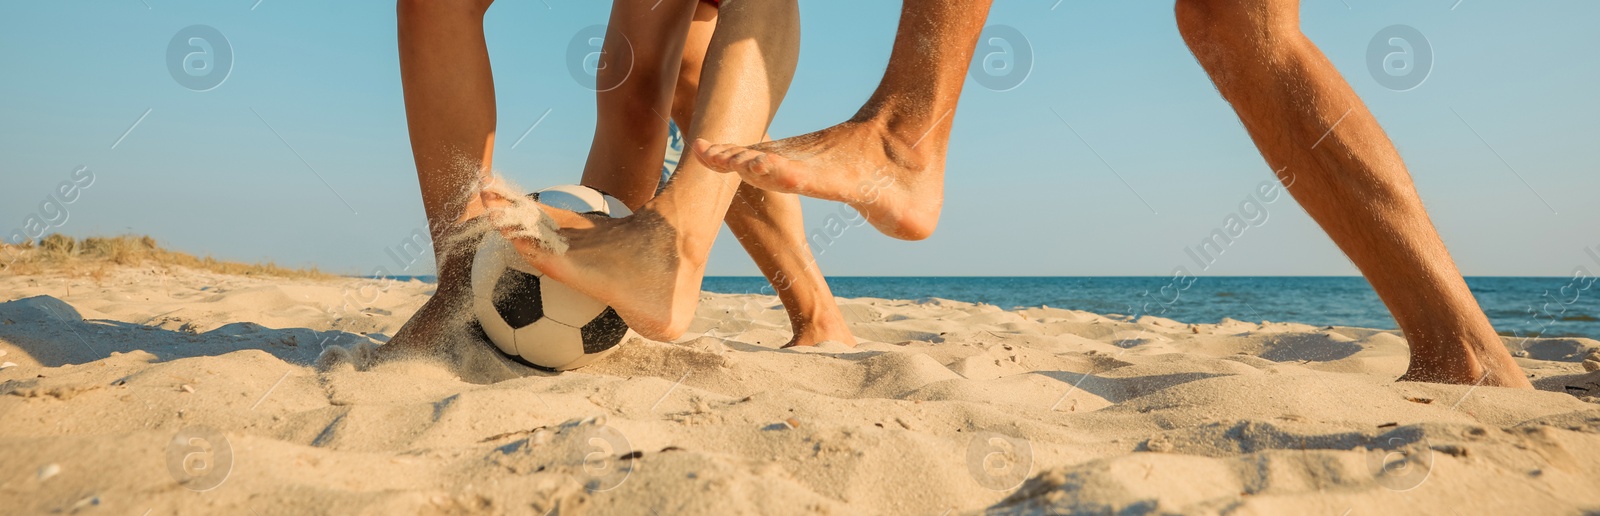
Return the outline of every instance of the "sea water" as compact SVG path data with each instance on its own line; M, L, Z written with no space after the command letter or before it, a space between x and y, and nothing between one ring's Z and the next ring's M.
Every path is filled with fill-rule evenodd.
M830 277L827 282L836 296L911 299L940 298L995 305L1005 308L1046 306L1108 314L1155 315L1189 323L1215 323L1225 318L1254 322L1266 321L1392 329L1398 326L1367 282L1361 277L1197 277L1183 289L1174 288L1169 277ZM1477 301L1501 335L1524 337L1583 337L1600 339L1600 284L1557 277L1472 277L1466 279ZM760 277L707 277L702 288L708 292L773 294L771 287Z
M828 283L835 296L917 300L940 298L1012 308L1046 306L1108 314L1154 315L1189 323L1215 323L1227 318L1252 322L1268 321L1388 329L1397 329L1397 324L1366 281L1360 277L1198 277L1184 289L1176 290L1170 277L829 277ZM1583 337L1600 340L1600 284L1560 277L1468 277L1467 282L1479 304L1501 335L1517 337ZM702 289L714 293L774 295L771 287L762 277L706 277ZM433 282L433 276L416 276L417 280Z

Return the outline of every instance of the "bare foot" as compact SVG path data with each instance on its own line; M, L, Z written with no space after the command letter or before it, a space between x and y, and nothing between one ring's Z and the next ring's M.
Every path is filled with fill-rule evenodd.
M492 186L486 186L482 194L491 224L509 240L528 263L548 276L609 305L640 335L653 340L672 340L682 335L688 328L698 301L706 257L685 256L683 239L676 228L648 204L630 217L619 219L585 215L533 203L516 192ZM526 217L528 209L540 210L554 221L556 241L539 241L517 222L518 217Z
M836 316L832 322L809 322L801 324L794 324L795 336L781 348L816 346L823 342L831 341L842 343L850 347L855 347L858 343L843 321L842 316Z
M1410 381L1532 389L1532 385L1497 336L1493 341L1481 346L1468 346L1460 356L1446 357L1432 357L1413 354L1407 371L1398 381Z
M885 235L908 240L920 240L930 236L936 227L942 206L944 154L950 126L942 120L929 131L894 131L886 124L870 121L848 122L813 133L751 146L716 144L698 138L692 147L700 160L715 171L740 174L743 180L762 189L842 202L852 206Z
M471 304L470 267L481 236L467 231L475 219L485 211L478 195L468 195L464 201L463 217L444 232L449 237L434 237L435 244L438 248L438 282L433 295L396 333L389 341L379 348L379 356L385 358L437 352L441 343L458 336L469 321L463 317L464 309Z
M396 333L391 339L379 347L378 355L385 359L440 352L439 344L457 336L461 330L459 315L465 307L470 306L470 284L464 280L448 279L442 275L435 293Z

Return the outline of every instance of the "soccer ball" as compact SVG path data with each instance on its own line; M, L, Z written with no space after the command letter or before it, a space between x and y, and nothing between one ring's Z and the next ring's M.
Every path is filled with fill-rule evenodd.
M616 312L604 303L548 278L521 258L511 243L495 231L485 235L476 253L472 268L473 309L483 331L495 346L517 361L539 368L564 371L582 367L607 354L626 338L630 330ZM620 201L595 189L579 185L562 185L532 193L529 197L542 204L581 213L618 217L628 216L632 212Z

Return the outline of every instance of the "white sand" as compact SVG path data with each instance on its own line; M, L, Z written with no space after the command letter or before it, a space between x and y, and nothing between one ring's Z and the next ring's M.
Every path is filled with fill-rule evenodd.
M404 282L374 297L381 282L260 279L129 267L103 280L0 276L0 362L16 363L0 371L0 513L202 514L390 513L730 514L1195 513L1290 514L1558 514L1600 510L1600 405L1574 395L1600 394L1600 372L1584 372L1583 358L1600 344L1583 338L1531 341L1522 363L1542 391L1393 382L1405 367L1405 342L1393 332L1232 321L1194 326L1154 317L1137 321L1053 308L1016 311L949 301L843 300L861 347L775 351L787 338L786 320L774 299L707 294L690 337L673 344L631 340L609 358L581 371L553 376L506 364L481 346L452 349L465 368L426 361L388 362L360 371L350 363L366 361L362 347L320 372L314 364L323 347L383 341L424 301L429 285Z

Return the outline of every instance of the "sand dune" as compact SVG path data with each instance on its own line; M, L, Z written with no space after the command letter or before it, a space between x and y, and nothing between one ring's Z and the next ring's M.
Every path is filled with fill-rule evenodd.
M0 512L154 514L424 513L603 514L1000 514L1111 513L1368 514L1558 514L1600 510L1600 371L1599 342L1580 338L1511 342L1540 391L1393 382L1405 370L1405 341L1393 331L1225 320L1206 325L1046 308L1014 310L943 300L841 300L862 346L781 351L788 322L773 298L706 294L692 332L676 344L631 340L609 358L576 372L551 375L506 362L478 344L450 343L450 363L423 359L371 363L372 346L386 340L428 296L430 285L347 279L261 279L190 270L123 267L95 280L54 275L0 276L0 382Z

